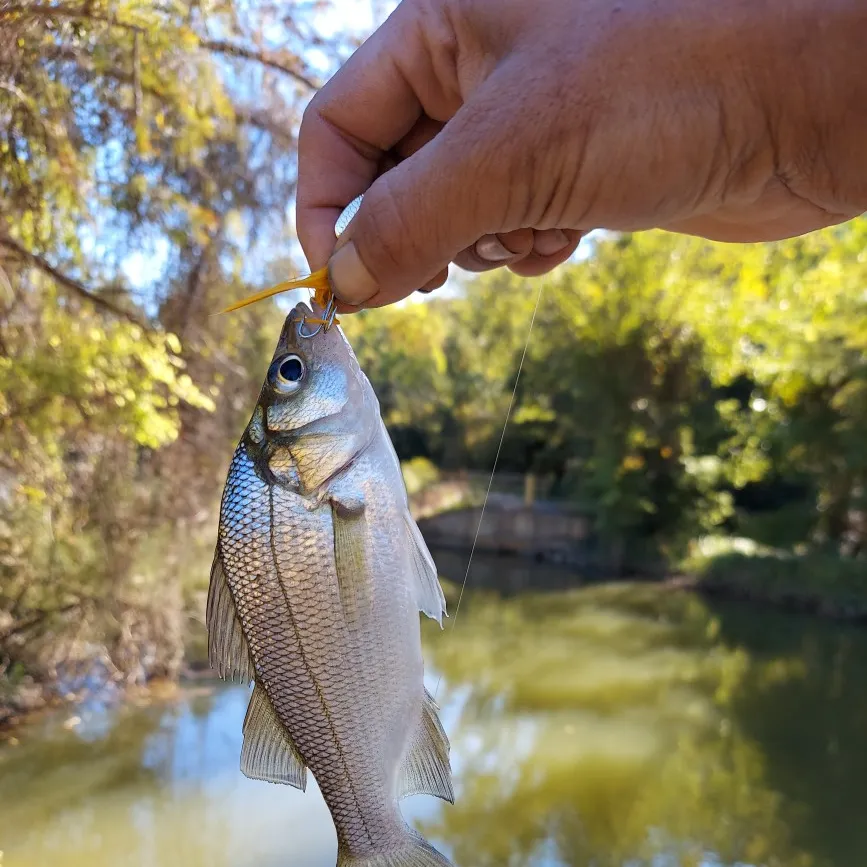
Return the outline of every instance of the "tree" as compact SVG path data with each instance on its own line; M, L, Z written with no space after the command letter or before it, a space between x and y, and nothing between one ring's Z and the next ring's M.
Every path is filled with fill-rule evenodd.
M207 548L213 544L213 508L228 459L275 340L275 307L266 305L237 318L211 318L227 295L237 295L289 265L286 210L294 193L296 131L302 107L320 79L310 60L315 46L319 71L327 72L346 45L317 36L318 6L262 0L242 4L231 0L66 0L35 2L0 3L0 269L0 671L16 666L47 682L56 678L59 665L91 664L95 649L104 645L110 669L131 680L176 670L182 641L182 598L189 571L207 580Z

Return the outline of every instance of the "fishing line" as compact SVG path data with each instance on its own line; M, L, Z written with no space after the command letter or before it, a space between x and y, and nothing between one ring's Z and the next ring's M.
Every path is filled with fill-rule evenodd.
M536 297L528 329L525 343L518 367L514 386L511 394L505 419L495 456L480 515L473 541L464 578L461 587L451 628L451 632L455 629L465 589L467 584L473 558L497 467L521 376L532 333L544 286L544 281L540 281L540 285ZM435 701L442 679L442 673L437 682L433 696Z

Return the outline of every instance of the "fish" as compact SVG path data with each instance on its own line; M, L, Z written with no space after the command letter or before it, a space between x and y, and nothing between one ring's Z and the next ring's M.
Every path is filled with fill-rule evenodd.
M447 608L434 561L412 516L396 452L381 417L378 400L339 325L329 323L324 310L314 301L296 305L286 319L255 408L232 458L223 494L206 610L209 662L221 678L254 685L243 726L240 767L247 777L306 789L308 769L314 776L332 816L338 837L337 867L451 867L450 861L404 821L398 802L410 794L429 794L454 804L449 742L432 695L425 689L419 611L441 624Z

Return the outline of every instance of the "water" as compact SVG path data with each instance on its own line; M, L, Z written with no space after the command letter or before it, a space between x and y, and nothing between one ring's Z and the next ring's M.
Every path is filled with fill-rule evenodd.
M462 867L748 867L862 867L867 861L867 686L867 632L744 606L722 606L650 585L604 585L557 591L554 572L480 560L479 588L499 578L509 597L481 590L466 595L455 632L424 628L431 686L442 675L439 698L453 746L457 806L418 796L404 801L406 816ZM245 779L237 772L246 689L188 683L175 697L108 711L95 707L70 731L59 717L45 719L19 732L20 745L0 747L0 847L6 867L335 867L336 840L329 816L313 781L306 793ZM437 560L460 581L464 559L444 555Z

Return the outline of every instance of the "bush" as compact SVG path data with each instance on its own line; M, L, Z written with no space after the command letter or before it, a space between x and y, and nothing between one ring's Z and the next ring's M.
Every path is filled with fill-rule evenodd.
M426 458L417 457L401 463L401 469L408 494L412 496L431 486L439 480L440 474L436 466Z
M832 552L814 551L799 555L779 553L749 553L730 551L706 559L696 570L702 585L709 587L726 587L744 591L749 595L776 600L786 597L816 600L819 607L830 606L847 609L867 610L867 564L862 560L844 558Z

